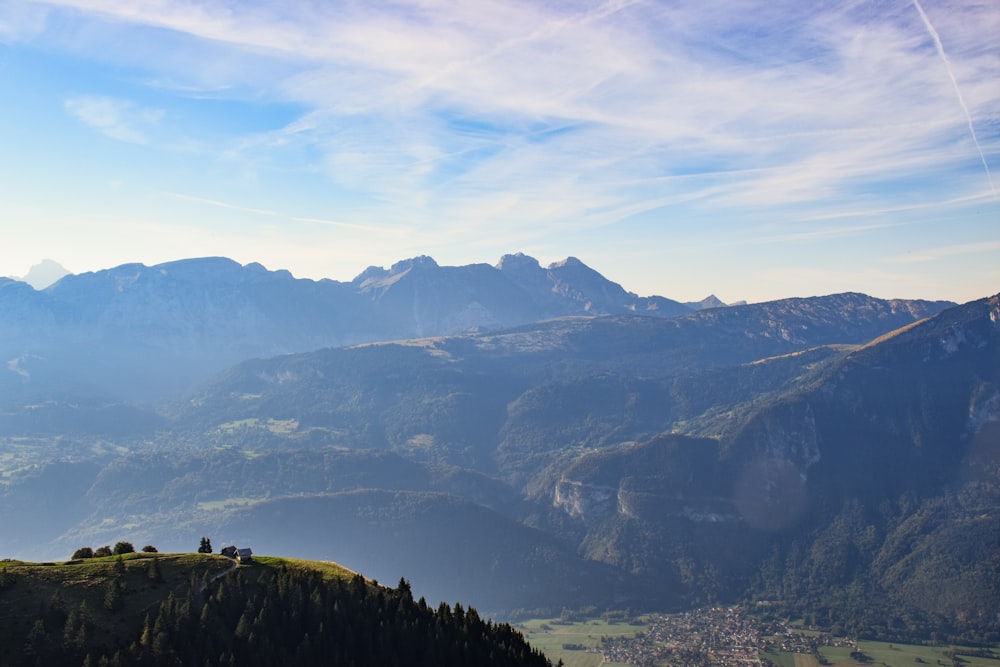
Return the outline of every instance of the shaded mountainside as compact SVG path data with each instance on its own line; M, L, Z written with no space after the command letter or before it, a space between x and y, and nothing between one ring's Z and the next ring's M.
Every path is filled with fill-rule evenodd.
M323 448L251 455L231 450L179 454L137 454L114 461L83 485L91 484L63 526L68 530L58 543L114 542L120 534L173 547L190 541L189 535L209 534L234 543L252 543L268 552L294 550L295 555L350 564L385 582L406 576L422 594L433 600L466 599L491 612L535 608L557 613L561 608L586 606L594 591L634 598L636 593L615 569L586 560L548 534L520 523L530 508L512 488L470 470L413 463L391 453ZM30 510L12 525L20 527L23 541L46 510ZM122 508L148 508L139 527L131 513L116 519Z
M277 422L290 425L281 439L359 447L390 448L412 458L435 458L527 484L553 460L580 448L648 438L661 432L686 428L685 422L705 418L710 410L721 413L796 379L836 351L818 348L835 344L862 343L922 316L931 305L885 302L861 295L837 295L704 311L669 320L632 316L560 319L498 333L361 346L248 362L229 370L182 408L177 425L211 433L229 432L239 424L265 440L274 438Z
M779 455L808 478L805 523L812 533L799 529L788 553L811 540L814 547L797 564L787 563L787 582L799 582L798 599L802 606L818 602L804 578L842 592L844 606L864 607L862 600L882 600L876 611L895 610L884 616L906 626L901 610L912 610L911 622L961 632L970 627L990 627L995 637L1000 625L994 603L1000 596L1000 427L1000 298L992 297L948 310L937 317L884 338L850 354L827 370L822 381L753 417L731 446L743 456ZM798 412L815 436L815 456L805 458L788 447L789 422L782 416Z
M617 569L581 558L575 551L548 535L485 507L451 495L387 490L363 490L336 494L274 500L216 517L209 529L216 534L244 536L265 548L287 544L293 534L296 553L308 558L334 558L342 563L363 565L366 573L390 582L403 575L432 600L474 600L479 607L511 617L531 613L556 614L563 608L578 609L592 604L595 595L631 602L640 598L638 589Z
M177 665L355 665L364 664L451 665L549 665L548 661L509 626L484 620L474 608L442 604L433 610L422 599L415 601L405 579L394 589L367 582L360 576L333 564L261 557L238 567L226 558L203 555L131 554L127 557L79 560L61 564L0 563L0 619L5 630L0 639L0 661L11 666L43 664Z
M563 471L555 488L555 506L589 526L584 541L588 557L671 581L678 577L696 582L693 592L701 603L739 595L741 590L820 624L834 622L844 631L885 637L962 636L984 642L1000 635L994 602L1000 598L1000 307L995 297L948 310L935 318L894 333L824 365L802 382L764 397L746 409L739 426L716 440L700 441L674 436L584 455Z
M724 446L731 456L746 459L777 456L795 465L810 481L810 486L828 497L863 496L872 492L895 495L911 491L920 495L984 475L987 480L996 476L995 462L973 472L969 461L989 462L996 442L992 424L1000 419L1000 313L996 296L948 310L936 317L879 339L836 360L818 376L786 393L752 414Z
M731 599L749 588L764 596L759 568L780 553L786 582L812 582L813 589L787 584L786 598L835 609L838 614L877 595L911 611L899 628L939 625L952 614L992 628L982 595L947 596L945 590L992 591L996 564L974 548L968 558L876 568L876 559L904 529L908 511L897 509L909 497L912 509L934 515L942 494L961 492L969 506L986 512L979 520L962 503L945 503L954 518L988 544L996 542L996 422L1000 417L999 316L995 297L956 308L855 349L813 348L728 368L721 364L697 373L698 362L683 361L689 320L625 322L606 318L556 322L504 334L320 353L391 360L394 376L373 368L367 376L324 364L316 355L303 364L324 380L303 380L289 369L296 359L275 360L284 373L279 390L256 366L239 371L257 379L252 395L297 396L286 405L301 406L309 393L320 412L349 404L347 389L328 402L320 390L348 377L353 399L383 408L366 414L413 415L417 422L377 421L394 427L375 432L368 446L388 447L405 455L461 459L475 446L484 447L467 465L496 465L501 478L523 483L522 491L540 507L528 521L578 547L581 554L668 590L687 590L692 602ZM753 320L777 336L743 335L752 342L741 354L787 352L789 327L761 315ZM649 378L609 370L610 353L598 343L610 335L626 368L639 368L643 353L649 354ZM912 542L921 554L946 554L944 522ZM722 423L713 440L654 435L695 425L703 436ZM700 395L716 396L715 415L708 420L687 402ZM225 419L227 407L257 400L240 395L237 401L198 405ZM841 512L857 504L866 520L845 524ZM799 344L854 340L837 331ZM253 406L254 414L267 414L282 402ZM216 399L237 394L217 387L209 393ZM460 426L471 414L477 416L472 432ZM670 350L675 359L654 359L657 350ZM698 339L708 347L714 329L708 328ZM671 336L678 342L658 347L653 341ZM861 539L838 560L832 555ZM730 343L728 360L741 358ZM951 632L973 632L952 623ZM742 332L754 332L741 317ZM930 598L945 606L926 607Z

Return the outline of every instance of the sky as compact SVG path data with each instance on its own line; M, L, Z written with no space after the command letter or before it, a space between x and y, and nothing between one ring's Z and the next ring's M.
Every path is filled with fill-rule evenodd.
M427 254L443 265L494 264L506 253L523 252L547 264L573 255L632 292L686 301L714 294L726 302L857 291L883 298L976 299L1000 292L1000 9L995 0L823 0L503 1L177 0L0 1L0 275L21 276L46 257L79 274L137 261L149 265L190 257L223 256L308 278L349 280L366 268Z

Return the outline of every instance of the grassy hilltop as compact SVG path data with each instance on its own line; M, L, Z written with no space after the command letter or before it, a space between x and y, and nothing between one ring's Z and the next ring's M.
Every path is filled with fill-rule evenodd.
M549 665L512 627L482 620L475 609L443 604L431 610L422 599L415 602L404 579L397 588L382 587L337 564L258 556L251 564L239 565L225 557L205 554L132 553L127 555L52 563L0 562L0 665L231 665L278 665L424 664Z

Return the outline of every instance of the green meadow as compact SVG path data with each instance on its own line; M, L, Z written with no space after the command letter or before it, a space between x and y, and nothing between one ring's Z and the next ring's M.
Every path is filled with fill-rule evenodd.
M635 624L624 622L608 622L602 619L591 619L575 622L564 622L557 619L534 619L518 624L517 628L524 634L532 646L542 651L554 664L561 659L566 667L596 667L602 665L615 665L620 663L605 662L599 652L587 652L586 647L595 649L600 646L602 637L634 636L649 627L644 623ZM567 646L584 648L566 648Z

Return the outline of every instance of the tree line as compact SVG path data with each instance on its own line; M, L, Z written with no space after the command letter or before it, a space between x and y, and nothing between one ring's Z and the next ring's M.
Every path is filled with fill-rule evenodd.
M118 556L131 553L135 553L135 548L132 543L125 541L118 541L113 548L109 545L105 545L94 549L88 546L79 548L73 554L71 559L76 560L114 556ZM147 553L158 553L157 548L151 545L142 546L142 552Z

